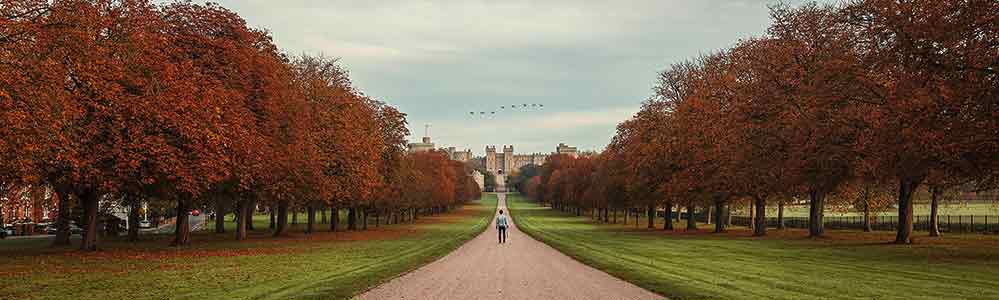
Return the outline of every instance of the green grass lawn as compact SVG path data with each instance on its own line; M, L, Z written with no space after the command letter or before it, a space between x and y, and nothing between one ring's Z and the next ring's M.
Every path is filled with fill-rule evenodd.
M268 212L258 212L254 215L253 222L256 230L263 230L269 228L270 216ZM293 216L289 212L288 221L290 228L297 229L304 229L307 221L307 214L303 212L299 212L298 216L297 224L292 223ZM329 229L329 223L320 223L322 220L321 214L325 214L328 222L332 220L328 208L323 211L317 211L316 216L316 228L321 231ZM227 213L225 217L224 229L228 232L235 232L236 228L236 224L233 213ZM346 224L348 215L346 209L341 209L340 213L340 228L346 228ZM203 231L215 231L215 220L207 220L205 225L200 229ZM369 217L369 227L375 227L376 217L373 215ZM383 217L380 221L384 222L386 221ZM495 196L492 196L494 200L495 202Z
M969 216L973 215L978 216L986 216L997 217L992 220L999 220L999 203L945 203L940 206L939 210L940 216ZM785 216L790 217L808 217L810 208L806 205L785 206ZM915 204L913 208L915 215L924 216L930 215L930 206L927 204ZM831 210L827 210L824 216L862 216L862 212L842 212ZM897 216L897 208L889 208L888 210L879 212L872 212L876 215L887 216ZM768 205L767 217L777 217L777 209L776 205ZM736 209L733 213L739 215L748 215L748 211L744 209Z
M181 249L169 248L167 236L154 236L135 244L114 240L104 241L104 250L94 253L82 253L68 249L51 249L46 247L47 240L0 240L0 299L327 299L340 299L350 297L389 279L439 258L485 230L495 209L496 199L495 195L484 195L483 200L447 214L422 218L414 224L373 227L364 232L321 232L307 236L297 232L286 238L273 239L264 231L253 232L249 241L233 242L231 233L224 234L198 233L193 236L193 246ZM267 221L257 224L259 229L267 230Z
M830 231L828 238L808 239L802 230L770 231L770 237L752 238L747 230L737 228L726 234L710 234L706 228L694 232L636 229L631 225L612 225L597 223L586 217L577 217L539 206L513 194L507 199L515 221L521 230L586 264L673 299L999 299L999 236L970 234L964 235L949 235L941 239L918 236L915 245L897 245L886 243L895 237L889 232L864 233L849 231Z

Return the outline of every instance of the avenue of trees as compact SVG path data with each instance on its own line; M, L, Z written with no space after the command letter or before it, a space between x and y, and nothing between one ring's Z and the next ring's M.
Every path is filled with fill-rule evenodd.
M739 41L733 47L674 64L660 74L653 95L633 118L619 125L613 141L600 156L575 158L553 155L534 177L520 179L520 190L561 209L602 213L605 220L608 209L642 208L651 213L658 208L685 207L691 214L697 209L714 212L715 219L723 220L730 204L744 203L753 208L754 235L766 235L766 207L806 201L810 207L809 232L812 237L824 234L822 218L828 205L848 206L863 212L892 208L898 209L897 243L912 243L913 195L918 189L930 191L932 214L930 235L936 235L937 206L944 194L955 189L978 191L996 189L999 174L999 2L992 0L858 0L834 5L805 4L799 7L777 6L772 9L772 24L764 36ZM726 222L715 222L716 231L724 231ZM672 218L672 209L666 209L666 218Z
M173 245L190 244L188 218L190 210L208 208L219 213L234 212L238 217L235 239L244 239L255 207L267 208L274 217L274 236L287 234L288 214L307 213L306 233L315 231L315 215L318 210L348 211L348 229L355 229L372 214L395 223L446 210L481 194L467 167L438 152L407 154L405 150L406 116L394 108L364 95L352 85L346 70L333 59L321 56L289 56L282 53L265 30L251 27L238 15L216 4L203 5L187 2L154 5L153 1L77 0L0 0L0 196L46 186L58 201L56 245L69 245L71 220L84 229L81 250L97 250L102 216L113 206L131 207L129 238L138 239L138 212L143 202L152 207L167 207L178 217ZM0 197L9 202L20 197Z

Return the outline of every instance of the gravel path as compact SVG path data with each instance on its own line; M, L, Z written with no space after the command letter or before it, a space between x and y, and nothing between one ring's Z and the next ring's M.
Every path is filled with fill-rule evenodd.
M361 295L356 299L662 299L662 297L578 262L550 247L529 237L511 224L506 244L498 244L497 231L493 224L482 234L441 259L382 285ZM498 194L498 208L506 211L505 194Z

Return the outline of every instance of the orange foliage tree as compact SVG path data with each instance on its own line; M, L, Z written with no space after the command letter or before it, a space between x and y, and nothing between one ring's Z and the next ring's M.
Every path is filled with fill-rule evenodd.
M190 211L214 206L218 232L223 230L222 218L230 210L237 216L236 239L245 239L258 204L280 212L274 235L286 234L287 212L305 208L309 213L307 232L314 232L315 211L325 206L349 208L349 228L355 230L359 214L365 224L369 213L398 212L404 209L438 212L478 196L479 192L464 166L441 156L411 156L404 153L406 130L405 114L370 98L351 85L347 72L332 59L305 56L291 59L282 53L265 30L250 27L238 14L218 5L181 2L160 5L150 1L74 0L70 1L12 0L0 5L0 191L4 196L15 190L52 188L59 202L57 244L68 244L71 221L84 227L83 250L97 250L99 230L111 217L110 208L128 206L131 239L138 238L138 213L143 202L177 218L172 245L190 244ZM406 202L410 180L424 183L428 193Z
M858 0L835 5L805 4L799 7L777 6L772 9L773 23L764 36L742 41L730 48L674 65L660 74L654 94L634 117L620 124L616 137L600 157L594 176L573 172L576 162L557 156L546 163L531 193L556 207L581 204L580 200L594 196L599 189L616 191L607 195L625 196L625 207L647 206L648 212L661 206L669 214L674 202L715 211L715 231L724 231L730 203L750 200L754 235L766 235L766 205L776 202L779 207L791 199L806 199L809 204L809 235L820 236L824 233L823 213L828 207L864 210L866 229L870 229L870 213L894 205L898 208L897 244L912 242L912 194L926 184L931 194L931 228L935 228L937 205L946 190L958 187L980 190L996 188L999 150L997 107L999 52L999 6L994 1ZM594 190L581 196L572 187L585 185ZM613 198L603 198L605 207L613 206Z

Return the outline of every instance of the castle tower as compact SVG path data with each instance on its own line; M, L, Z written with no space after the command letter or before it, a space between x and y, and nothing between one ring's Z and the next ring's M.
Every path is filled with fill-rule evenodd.
M512 145L504 145L503 150L503 158L504 156L503 167L504 173L510 173L515 171L514 163L515 164L514 150Z
M432 143L431 138L429 134L429 123L425 127L425 134L422 138L420 143L410 143L407 145L409 152L413 153L418 152L426 152L435 149L435 145Z
M492 172L497 172L497 167L496 165L497 161L496 154L496 150L495 146L486 146L485 153L486 151L485 160L485 166L487 171Z

